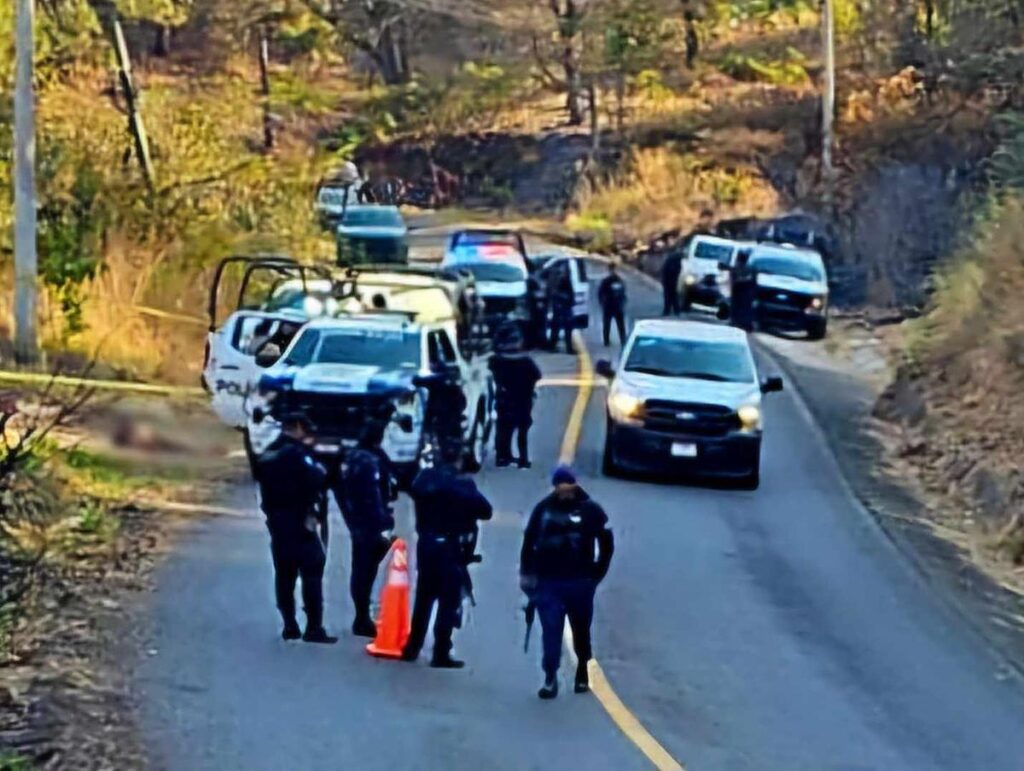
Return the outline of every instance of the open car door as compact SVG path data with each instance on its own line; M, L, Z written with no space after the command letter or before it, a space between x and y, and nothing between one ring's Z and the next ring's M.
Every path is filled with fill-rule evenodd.
M233 256L225 259L218 265L211 288L209 304L209 327L202 381L205 389L211 394L211 407L225 424L242 429L246 424L246 400L257 375L256 356L264 346L274 345L282 352L308 319L302 312L289 309L273 312L263 309L276 286L284 279L299 279L303 285L314 276L331 278L324 269L306 267L287 257L259 257ZM221 324L218 317L221 285L227 270L232 265L244 266L233 310ZM252 287L269 278L263 298L250 301L247 296Z

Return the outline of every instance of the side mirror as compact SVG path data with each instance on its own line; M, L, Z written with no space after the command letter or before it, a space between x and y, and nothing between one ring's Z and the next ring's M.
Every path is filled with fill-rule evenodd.
M266 414L264 410L260 407L256 407L253 411L251 416L254 423L261 424L265 418Z
M605 359L602 359L597 361L595 368L596 373L608 379L613 379L615 375L615 372L611 362Z
M775 376L774 376L763 379L761 386L761 391L765 394L779 392L783 391L783 381L781 377Z
M412 433L414 426L412 416L405 414L398 416L396 423L404 433Z

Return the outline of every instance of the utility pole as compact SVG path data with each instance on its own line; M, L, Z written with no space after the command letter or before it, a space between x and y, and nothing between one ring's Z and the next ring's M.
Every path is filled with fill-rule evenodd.
M154 189L154 174L146 132L138 106L138 97L132 74L130 58L119 18L115 15L112 20L115 53L117 58L120 80L127 107L129 129L134 142L136 155L140 164L145 182L151 193Z
M824 80L821 101L822 112L821 165L821 172L824 185L824 201L827 211L831 216L835 193L835 178L833 166L833 149L834 143L833 128L835 109L835 62L834 39L834 17L833 0L822 0L822 26L824 57Z
M37 317L37 273L38 269L36 236L37 224L35 170L35 106L33 80L34 68L34 0L18 0L16 28L16 78L14 100L15 123L14 192L15 221L14 228L15 272L15 359L20 364L35 364L38 360Z

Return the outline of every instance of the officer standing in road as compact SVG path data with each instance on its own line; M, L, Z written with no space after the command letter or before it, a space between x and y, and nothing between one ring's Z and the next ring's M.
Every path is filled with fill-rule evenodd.
M605 348L610 345L610 338L611 324L614 319L618 333L620 346L624 344L626 339L625 326L626 286L622 278L618 273L616 262L611 262L608 267L608 275L602 280L598 290L598 301L602 308L603 340Z
M563 264L558 270L557 274L551 279L549 294L549 302L552 311L550 345L551 350L557 349L559 338L564 334L565 344L567 353L573 354L574 350L571 338L572 332L574 293L572 281L567 264Z
M364 427L358 446L347 458L343 489L338 499L345 499L342 512L350 533L352 544L352 557L350 575L350 591L355 610L352 632L357 636L376 637L376 627L370 615L370 604L373 585L380 563L390 548L395 523L390 505L397 497L397 491L392 483L390 461L381 449L386 424L380 420L370 420Z
M665 258L661 271L661 280L663 291L663 316L676 315L680 313L680 301L678 284L682 269L682 250L676 249Z
M754 306L756 297L757 283L756 273L749 264L751 249L741 249L730 269L730 315L732 325L748 331L752 331L754 320Z
M524 469L530 468L528 433L532 423L532 411L537 383L541 378L541 372L535 361L523 350L524 342L522 334L517 326L512 325L501 328L496 341L496 352L489 361L489 367L493 375L496 388L496 402L497 420L495 442L497 467L508 467L512 461L511 447L513 433L517 434L519 468Z
M413 482L411 493L415 506L417 536L417 581L410 636L402 654L402 660L416 661L424 643L433 605L438 604L434 627L434 645L431 667L453 669L463 668L464 662L451 657L453 629L461 623L461 605L464 592L472 597L468 566L479 559L475 554L478 521L491 519L492 507L469 477L457 473L455 466L462 449L455 442L442 443L440 465L422 470Z
M608 571L614 550L614 540L605 511L578 485L575 475L568 467L558 466L552 477L554 491L537 505L531 515L525 531L521 552L520 575L521 588L536 606L542 628L544 684L537 695L542 699L554 699L558 692L557 674L560 663L564 625L567 616L572 631L574 648L578 661L574 687L576 694L589 691L587 664L592 656L590 631L595 590Z
M338 639L327 634L323 626L322 580L326 559L327 526L325 493L327 474L309 452L314 428L302 414L287 414L280 417L281 435L259 458L256 465L256 477L260 490L261 505L271 537L271 551L274 565L276 601L284 623L282 637L286 640L302 639L307 642L333 644ZM300 632L296 618L295 585L300 576L302 583L302 595L307 622L304 633Z

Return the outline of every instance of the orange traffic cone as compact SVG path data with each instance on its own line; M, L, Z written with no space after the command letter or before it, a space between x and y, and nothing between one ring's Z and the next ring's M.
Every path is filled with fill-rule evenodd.
M386 583L382 590L380 614L377 623L377 635L374 641L366 646L367 652L375 656L387 658L399 658L410 634L410 584L406 543L401 539L397 539L392 547L391 561L388 570Z

